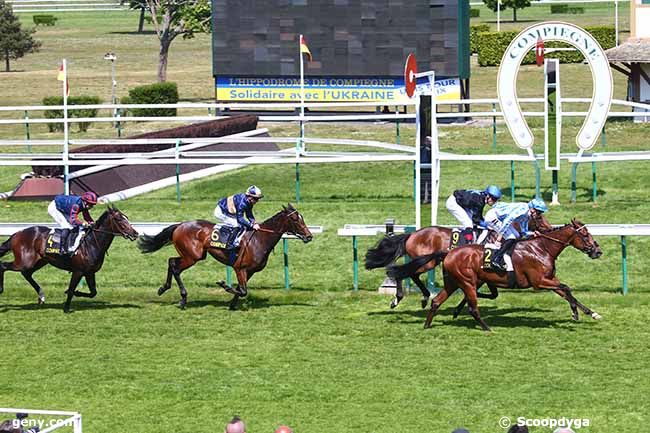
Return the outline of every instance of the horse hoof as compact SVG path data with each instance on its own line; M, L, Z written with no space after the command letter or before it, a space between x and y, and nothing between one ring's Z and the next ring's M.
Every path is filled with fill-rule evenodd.
M45 297L43 296L39 296L38 299L38 305L43 305L45 302Z
M161 296L167 289L166 290L164 286L161 286L157 291L158 296Z
M428 303L429 297L426 297L421 299L421 308L424 309L426 308Z
M69 308L64 307L64 310L63 310L65 314L70 314L74 311L72 309L68 307Z
M399 303L400 302L396 299L393 299L390 304L390 308L393 309L397 307Z
M217 286L218 286L227 290L228 288L228 287L225 282L226 281L221 280L216 282Z
M459 312L458 311L454 311L453 314L453 319L455 319L459 316Z
M599 314L595 312L593 312L591 316L594 320L601 320L602 318L603 317Z

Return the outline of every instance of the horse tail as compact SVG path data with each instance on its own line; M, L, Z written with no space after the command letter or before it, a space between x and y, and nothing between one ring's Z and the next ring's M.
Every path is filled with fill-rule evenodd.
M404 254L406 241L411 234L406 232L405 234L395 235L386 235L375 247L368 250L365 257L365 268L368 270L387 266L396 260Z
M447 251L441 251L430 254L416 257L411 261L403 265L397 265L395 264L388 266L387 273L388 276L398 281L414 275L418 269L433 260L437 261L435 262L436 267L445 258L448 253Z
M172 235L174 231L180 224L174 224L169 226L164 229L159 233L153 236L147 235L143 235L139 237L137 245L142 253L151 253L156 251L168 244L171 243Z
M0 257L4 256L7 252L11 251L11 243L13 236L12 236L0 245Z

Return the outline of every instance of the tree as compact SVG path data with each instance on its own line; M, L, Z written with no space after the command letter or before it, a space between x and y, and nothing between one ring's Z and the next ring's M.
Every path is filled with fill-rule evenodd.
M166 81L169 48L174 39L181 34L184 39L193 38L196 32L209 32L211 28L211 9L209 0L146 0L147 6L150 12L154 28L160 41L158 73L158 82Z
M36 31L33 29L25 30L21 29L21 25L19 19L13 12L11 6L6 4L4 0L0 0L0 59L5 59L5 71L10 72L10 60L16 60L28 53L37 52L41 45L41 42L35 40L30 36Z
M138 25L138 33L142 33L144 26L145 15L148 10L148 8L146 0L128 0L129 5L129 9L134 10L140 10ZM121 0L119 4L123 5L128 1L126 0Z
M525 8L531 6L530 0L483 0L484 4L493 11L496 12L497 10L497 5L500 4L500 10L502 11L508 8L513 9L513 21L516 22L517 20L517 10Z

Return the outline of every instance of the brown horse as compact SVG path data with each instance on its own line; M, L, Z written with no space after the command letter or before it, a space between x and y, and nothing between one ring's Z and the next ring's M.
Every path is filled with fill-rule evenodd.
M397 235L387 235L373 248L369 249L365 257L365 267L369 270L382 267L392 266L401 256L406 255L412 258L449 250L452 236L452 228L432 226L423 228L414 232ZM411 278L422 292L421 305L424 309L432 295L420 279L421 274L435 268L438 262L431 261L411 273L396 279L396 295L389 306L394 309L404 297L402 285L402 279ZM529 230L551 230L552 226L541 213L534 218L530 220ZM479 293L479 297L494 299L497 295L495 287L490 287L490 294Z
M561 252L570 245L583 252L593 259L600 257L602 252L598 244L588 231L584 224L574 219L570 223L561 227L541 232L539 236L519 242L515 245L512 255L512 260L515 271L516 287L552 290L568 302L572 311L572 320L578 320L578 308L594 319L601 319L600 315L580 303L571 293L571 288L561 282L555 275L555 261ZM432 260L440 263L442 259L445 272L445 281L443 290L432 300L431 307L425 322L425 328L430 328L433 317L443 303L458 287L462 290L469 305L470 313L486 332L490 329L480 316L477 304L477 289L482 283L504 288L509 287L506 273L497 273L483 268L484 248L477 245L470 245L447 252L436 253L417 258L407 265L393 267L388 273L400 275L413 270L405 268L422 266Z
M4 291L3 280L5 271L19 271L22 275L31 285L38 294L38 304L44 303L45 297L41 288L32 276L36 271L49 264L72 273L64 306L64 312L70 312L70 306L73 296L94 298L96 294L96 288L95 273L101 269L107 251L116 235L122 236L130 240L136 240L138 233L129 222L127 216L111 205L88 229L88 233L83 238L76 253L71 257L67 256L46 254L45 250L50 228L43 226L34 226L15 233L0 246L0 257L12 250L14 257L14 262L0 262L0 293ZM83 276L88 284L89 293L80 292L75 289Z
M247 296L247 283L255 273L261 271L266 265L269 255L284 233L293 234L306 243L312 241L312 235L305 223L303 216L290 204L272 217L260 224L261 229L257 231L248 231L242 237L238 254L233 264L230 250L219 249L210 246L211 236L215 224L204 220L187 221L169 226L155 236L142 235L138 242L139 249L144 253L150 253L158 250L171 242L180 256L168 258L168 269L166 281L158 290L159 296L171 288L172 275L179 286L181 297L179 305L183 310L187 303L187 292L180 276L182 272L207 257L208 253L219 262L233 266L238 280L238 286L233 289L222 282L218 283L235 296L230 303L230 309L235 309L238 298Z

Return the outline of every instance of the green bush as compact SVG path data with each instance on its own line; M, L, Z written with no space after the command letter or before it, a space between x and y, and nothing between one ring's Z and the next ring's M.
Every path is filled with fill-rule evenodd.
M470 8L470 18L476 18L480 17L480 9L474 8Z
M58 18L52 15L34 15L33 17L33 21L35 25L43 24L44 25L50 26L54 26Z
M479 43L478 34L484 32L489 32L491 27L487 24L479 24L470 26L470 52L473 54L478 52L478 45Z
M497 66L499 65L505 51L513 39L517 36L518 32L511 31L509 32L481 32L476 35L476 39L481 41L476 45L478 56L478 62L480 66ZM600 26L598 27L585 27L586 30L599 42L603 49L612 48L615 44L615 29L612 27ZM546 54L546 58L557 58L563 63L581 63L584 59L583 55L578 51L561 51ZM523 59L522 64L531 64L535 63L535 57L534 52L532 49ZM545 44L545 48L568 47L573 46L559 42L549 42Z
M178 103L179 97L176 83L170 82L164 82L141 86L129 90L128 103L135 104L173 104ZM130 113L137 117L175 117L177 112L176 108L147 108L145 109L129 109Z
M67 99L68 105L94 105L101 104L101 100L98 96L80 95L82 96L68 97ZM83 118L96 117L98 110L96 109L71 109L69 106L68 111L69 118ZM63 105L63 96L51 96L43 99L43 105L50 106L55 105ZM45 118L52 119L59 119L63 118L63 110L47 110L45 113ZM62 123L49 123L47 124L49 132L63 131L64 127ZM76 122L80 132L86 132L89 128L92 122Z
M568 8L569 8L568 4L553 4L550 6L550 10L551 14L564 14L568 12Z

